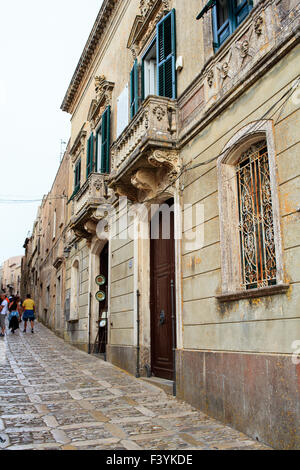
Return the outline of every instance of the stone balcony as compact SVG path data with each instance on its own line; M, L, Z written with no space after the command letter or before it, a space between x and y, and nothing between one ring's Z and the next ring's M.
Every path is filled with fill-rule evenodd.
M120 196L126 196L133 201L141 201L155 196L164 185L175 179L180 171L179 154L176 147L177 137L177 102L167 98L155 96L149 96L142 104L138 112L112 146L112 170L109 180L109 186L114 189L115 193Z
M72 200L72 215L70 223L70 227L74 232L77 237L89 239L96 233L96 226L99 218L96 214L98 207L102 204L107 202L107 193L106 184L108 179L107 175L96 173L91 173L88 178Z

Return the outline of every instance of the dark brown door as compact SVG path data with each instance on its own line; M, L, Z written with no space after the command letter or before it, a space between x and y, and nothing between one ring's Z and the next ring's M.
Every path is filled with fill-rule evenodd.
M171 281L175 279L175 257L174 234L174 214L172 210L170 217L170 236L167 240L163 238L162 227L162 215L153 219L151 223L152 227L154 223L159 225L157 232L160 235L158 239L151 239L151 279L150 284L151 330L151 354L152 372L154 376L172 380L174 367L173 360L172 327L172 302ZM173 200L168 202L168 206L173 204Z
M104 291L106 295L105 300L99 303L99 323L103 318L107 317L108 305L108 250L109 246L107 242L100 255L100 274L105 276L106 281L104 285L99 288ZM106 353L107 335L107 321L106 326L99 328L99 344L98 348L100 353Z

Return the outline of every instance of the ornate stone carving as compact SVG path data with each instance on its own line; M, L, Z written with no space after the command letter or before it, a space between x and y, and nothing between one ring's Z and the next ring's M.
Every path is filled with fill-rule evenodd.
M222 81L226 80L227 77L232 78L232 76L230 72L230 64L232 57L232 52L231 49L225 58L224 61L218 64L217 65Z
M212 87L214 79L214 72L212 68L211 71L210 69L207 75L207 79L209 87Z
M143 17L146 17L147 15L153 7L157 2L157 0L140 0L140 10ZM169 9L170 5L169 4L169 0L161 0L162 5L165 10Z
M177 151L165 150L167 151L161 150L155 150L149 154L148 158L148 162L154 167L163 167L167 170L169 175L169 179L171 180L175 179L180 172L181 168L180 160L179 159L179 155Z
M104 76L95 76L95 93L96 97L92 101L88 113L87 119L90 123L91 129L95 129L101 118L104 111L105 111L106 107L112 104L112 92L114 87L114 83L107 81Z
M94 181L94 186L97 191L99 191L103 188L104 184L104 182L103 178L99 178Z
M155 170L145 168L141 168L143 169L140 169L133 175L131 179L131 183L134 187L143 192L146 192L148 196L153 197L155 194L157 186L155 171Z
M255 33L259 36L262 34L263 28L263 24L264 22L262 17L260 16L258 16L254 21L254 29Z
M161 121L162 120L166 113L164 109L160 106L156 106L153 110L153 114L156 116L158 121Z
M95 88L96 98L97 102L98 100L101 95L103 90L103 86L105 81L106 80L104 75L100 75L102 76L96 76L95 79Z
M247 56L253 57L252 49L250 45L251 44L252 30L248 36L245 35L236 45L240 52L240 56L242 59L242 64L244 60Z

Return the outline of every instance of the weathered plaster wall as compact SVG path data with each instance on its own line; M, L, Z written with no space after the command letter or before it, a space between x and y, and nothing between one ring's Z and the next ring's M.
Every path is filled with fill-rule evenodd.
M194 169L184 177L183 203L204 204L204 224L193 228L197 230L204 229L204 247L188 253L183 242L183 350L177 352L178 382L178 395L219 419L277 448L295 449L300 447L299 412L300 393L299 366L292 363L293 342L300 339L300 326L299 311L300 301L299 240L300 226L299 205L300 173L298 161L300 112L299 100L295 97L288 102L281 113L277 112L274 118L275 145L277 169L285 280L291 284L287 294L221 303L214 297L221 292L221 268L218 187L216 161ZM183 149L182 156L185 162L197 156L195 163L203 162L219 154L230 139L240 128L253 121L259 120L266 112L290 87L297 75L300 47L296 47L237 100L233 103Z

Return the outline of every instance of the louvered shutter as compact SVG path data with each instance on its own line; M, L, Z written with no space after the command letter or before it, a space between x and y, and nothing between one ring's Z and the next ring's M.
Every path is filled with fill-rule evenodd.
M175 8L157 24L157 65L158 95L176 99L177 95L176 76L176 27Z
M130 76L130 115L132 119L137 112L139 108L139 87L138 64L137 60L135 60L134 65L131 71Z
M93 145L94 137L92 133L89 139L88 138L87 153L87 161L86 176L88 179L89 174L92 172L93 162Z
M101 173L109 173L110 169L110 118L111 108L109 105L104 112L102 118L102 132L101 165Z

